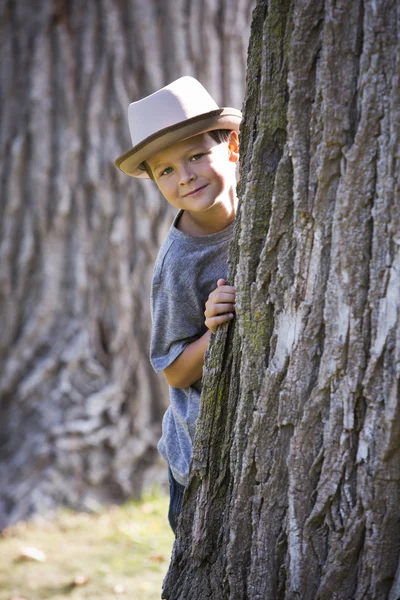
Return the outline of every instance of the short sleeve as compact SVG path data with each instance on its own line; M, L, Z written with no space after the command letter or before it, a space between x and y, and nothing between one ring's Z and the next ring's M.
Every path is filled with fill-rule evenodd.
M198 314L198 310L178 295L164 289L162 285L153 285L151 297L152 329L150 348L150 360L153 367L156 371L162 371L170 365L184 350L187 345L200 337L205 330L204 321L204 316Z

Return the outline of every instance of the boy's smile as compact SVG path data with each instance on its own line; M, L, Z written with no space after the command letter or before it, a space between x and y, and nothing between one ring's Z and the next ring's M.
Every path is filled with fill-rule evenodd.
M152 172L155 181L166 200L172 205L185 211L179 222L179 226L182 230L199 235L216 232L223 229L234 219L236 208L236 163L238 159L238 137L236 132L232 132L228 141L218 143L209 135L205 133L183 140L152 156L147 162Z
M206 188L208 184L203 185L205 186L201 186L190 192L189 192L182 197L193 197L194 195L198 195L200 192Z

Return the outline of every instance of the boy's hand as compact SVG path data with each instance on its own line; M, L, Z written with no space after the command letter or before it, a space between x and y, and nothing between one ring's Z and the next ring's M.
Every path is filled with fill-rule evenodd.
M210 294L205 306L206 309L204 314L206 318L205 323L206 327L212 332L215 333L218 326L223 323L232 319L234 315L235 307L235 287L226 285L226 280L220 278L217 283L217 288Z

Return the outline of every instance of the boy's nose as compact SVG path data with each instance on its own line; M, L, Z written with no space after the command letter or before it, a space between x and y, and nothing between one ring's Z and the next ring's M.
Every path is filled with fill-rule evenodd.
M185 185L189 183L194 180L195 180L195 173L193 173L190 169L186 168L181 168L179 173L180 179L179 178L180 182L181 185Z

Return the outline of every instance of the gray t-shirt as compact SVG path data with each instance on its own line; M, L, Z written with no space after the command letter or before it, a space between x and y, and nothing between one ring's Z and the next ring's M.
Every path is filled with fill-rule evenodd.
M233 234L234 222L218 233L202 236L195 236L187 234L177 229L176 224L183 211L179 211L159 252L154 268L151 296L152 320L152 331L150 351L150 359L155 371L163 371L182 353L186 346L200 337L206 332L204 309L209 295L217 286L218 279L227 277L227 260L229 243ZM170 405L163 418L162 435L157 448L167 461L176 480L183 485L187 484L188 475L196 424L199 412L202 381L200 379L185 389L170 387Z

